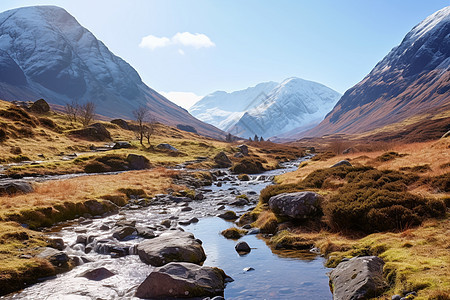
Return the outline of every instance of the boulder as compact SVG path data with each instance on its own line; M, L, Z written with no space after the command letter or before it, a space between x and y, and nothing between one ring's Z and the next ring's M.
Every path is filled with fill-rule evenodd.
M285 193L273 196L269 199L269 207L274 213L282 216L286 216L295 219L306 219L310 217L317 216L321 211L320 206L320 202L321 196L315 192L303 191L305 192Z
M177 232L164 233L155 238L141 242L137 247L138 255L142 261L153 266L161 266L170 262L188 262L198 264L202 263L206 258L203 248L199 242L195 239L193 234L188 232L176 231Z
M117 141L119 142L115 142L113 146L113 149L120 149L127 148L131 148L131 144L129 142L123 141Z
M48 103L43 99L40 99L36 101L30 106L31 111L38 113L46 113L50 111L50 107Z
M249 157L245 157L239 162L231 168L231 171L236 174L256 174L264 172L266 170L260 161L257 160Z
M226 154L223 151L219 153L214 157L215 164L216 163L219 168L226 168L231 167L232 163Z
M173 262L164 266L156 268L137 289L135 296L139 298L154 299L164 299L204 297L222 295L225 287L225 283L230 279L221 269L213 267L200 266L190 263L178 263Z
M120 119L115 119L110 122L113 124L115 124L122 128L126 130L130 130L130 126L129 126L128 122L124 121L126 120Z
M219 217L225 220L236 220L238 217L234 211L227 211L223 213L218 215L218 217Z
M118 206L112 202L108 200L88 200L84 202L84 205L90 215L102 215L109 212L117 212L118 210Z
M242 158L245 156L240 152L238 152L234 154L234 157L237 158Z
M107 269L103 267L101 267L93 270L89 270L84 272L77 276L80 277L84 277L90 280L96 281L100 281L113 276L117 274L115 274Z
M248 146L243 144L236 147L239 149L240 153L241 153L245 156L248 156L249 155Z
M238 253L247 253L251 252L251 248L250 247L246 242L242 241L236 244L235 249Z
M144 156L140 155L133 154L129 154L127 157L127 160L131 169L138 170L147 169L151 167L150 161Z
M64 240L61 238L50 238L47 240L49 247L62 251L63 249L64 251L65 245Z
M374 256L365 256L361 257L355 257L347 261L342 262L333 270L329 273L330 281L330 285L333 289L333 299L338 300L363 299L368 299L375 298L381 294L386 287L386 284L383 278L383 268L384 262L381 258Z
M17 180L15 181L0 183L0 196L3 195L11 195L19 193L29 193L33 192L33 188L31 184L30 183L26 181Z
M111 136L109 132L103 124L99 123L95 123L87 127L82 129L74 130L70 131L69 134L77 136L84 139L95 141L101 141L110 140Z
M113 237L116 238L118 240L123 240L137 233L136 228L129 226L123 226L125 227L121 227L115 231L114 230Z
M65 269L69 268L69 263L70 259L67 254L63 252L53 248L45 247L36 257L41 258L49 261L52 265L56 267L60 267Z
M178 149L167 143L161 143L156 146L157 149L163 150L167 150L171 151L178 152Z
M155 232L151 229L146 227L137 226L139 227L136 227L137 233L137 235L146 239L148 239L155 238L156 236Z
M333 168L343 166L348 166L352 167L352 164L347 160L342 160L338 162L330 167L331 168Z
M196 133L197 133L197 130L192 126L190 125L178 124L176 125L177 129L179 129L187 132Z

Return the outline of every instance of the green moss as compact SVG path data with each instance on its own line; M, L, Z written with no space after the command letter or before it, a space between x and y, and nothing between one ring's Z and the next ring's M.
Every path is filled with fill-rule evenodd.
M222 231L221 233L225 238L230 239L238 239L247 233L247 230L241 229L234 227L233 227Z

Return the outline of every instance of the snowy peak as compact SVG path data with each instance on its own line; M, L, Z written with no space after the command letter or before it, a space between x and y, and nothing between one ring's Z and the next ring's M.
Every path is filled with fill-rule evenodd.
M183 109L168 100L144 84L138 74L127 62L115 55L89 31L80 25L75 18L62 8L54 6L34 6L15 9L0 13L0 93L0 98L6 100L34 100L43 98L51 103L62 105L75 99L81 102L92 101L97 105L97 113L110 117L132 118L132 111L140 106L147 106L159 121L171 125L189 125L194 127L199 133L222 138L223 132L194 118Z
M222 92L215 92L208 95L191 107L190 112L199 119L214 125L237 136L246 137L257 135L266 138L283 133L298 127L310 128L322 120L325 114L329 112L340 97L339 93L321 84L293 77L287 79L280 83L270 82L262 83L246 89L230 93Z
M413 28L406 36L403 42L408 41L411 43L425 37L425 35L430 34L432 35L435 34L434 31L439 30L441 26L445 26L446 23L450 22L450 5L436 12L428 17L420 23Z

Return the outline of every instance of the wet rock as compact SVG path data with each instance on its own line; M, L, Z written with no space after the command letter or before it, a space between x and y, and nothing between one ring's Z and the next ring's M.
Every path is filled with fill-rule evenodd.
M236 147L239 149L240 153L241 153L245 156L248 156L249 155L248 146L243 144Z
M155 232L152 229L144 227L136 227L138 237L139 236L148 239L155 238L156 236Z
M128 226L124 226L114 231L113 236L115 238L118 240L123 240L127 238L128 238L134 234L136 234L136 228Z
M343 166L348 166L352 167L352 164L347 160L342 160L338 162L330 167L331 168L333 168Z
M76 239L76 242L74 243L79 244L86 245L87 243L87 236L85 235L78 235Z
M318 193L311 192L305 191L307 192L284 193L274 196L269 199L269 207L274 213L282 216L286 216L295 219L304 219L318 215L321 212L320 207L320 201L321 197Z
M171 220L169 219L165 219L167 220L163 220L161 223L161 225L165 226L166 228L170 228L171 226Z
M222 187L222 183L220 182L216 182L216 186L218 187Z
M194 210L190 207L188 206L185 207L184 206L181 210L182 212L186 212Z
M194 200L203 200L204 198L204 194L200 192L198 194L197 192L194 198Z
M101 267L93 270L89 270L84 272L77 276L79 277L83 277L89 279L89 280L100 281L105 279L117 275L103 267Z
M118 149L131 148L131 144L129 142L123 141L118 141L114 143L113 148L114 149Z
M178 261L179 262L202 263L206 258L205 253L200 243L195 239L193 234L185 232L177 231L176 232L164 233L153 239L144 241L138 245L137 249L140 259L144 262L153 266L160 266L170 262Z
M242 181L250 181L250 176L246 174L240 174L238 177L239 180Z
M119 220L115 223L115 226L124 227L135 227L136 223L136 220L128 220L124 218L123 218Z
M236 243L235 250L239 253L249 253L251 250L250 246L245 242L243 241Z
M255 235L260 233L260 229L258 228L253 228L249 230L247 234L250 235Z
M129 255L129 248L127 247L118 246L114 246L112 247L111 247L110 251L109 251L112 258L124 257L125 256Z
M33 188L31 184L29 182L20 180L19 180L4 183L0 183L0 196L3 195L11 195L19 193L29 193L33 192Z
M102 215L109 212L117 212L118 210L118 206L108 200L104 200L100 201L96 200L88 200L84 202L84 206L86 207L89 212L89 214L96 215Z
M64 240L61 238L49 238L47 242L48 242L49 247L54 248L61 251L62 249L63 251L65 247Z
M231 203L230 205L237 206L244 206L248 204L248 200L247 200L243 198L240 198L236 200Z
M163 150L167 150L175 152L178 152L178 149L167 143L161 143L156 146L157 149Z
M184 226L185 226L189 225L193 223L197 223L199 221L198 218L194 217L189 220L185 221L179 221L178 224Z
M216 163L219 168L226 168L231 167L232 163L226 154L223 151L219 153L214 157L215 164Z
M245 272L254 271L255 269L251 267L247 267L242 270Z
M31 105L30 110L37 113L46 113L50 111L50 107L48 103L43 99L40 99L36 101Z
M111 228L107 225L106 224L102 224L99 229L99 230L106 231L110 229Z
M225 287L225 283L228 277L221 269L212 267L202 266L189 263L176 263L172 262L162 267L156 268L138 288L136 292L135 296L141 298L185 298L204 297L209 296L222 295Z
M53 248L49 248L47 247L42 250L37 256L38 258L42 258L48 260L52 265L66 269L69 268L69 264L70 259L67 254L61 251L59 251Z
M136 170L141 170L150 168L151 166L150 162L145 156L133 154L128 154L127 159L128 162L131 169Z
M225 206L224 205L220 205L217 209L218 210L224 210L225 208Z
M329 274L331 285L329 286L333 286L333 298L337 300L363 299L374 298L381 294L386 287L383 277L383 268L384 262L381 258L374 256L365 256L361 257L355 257L347 261L342 262L333 270Z
M227 211L223 213L217 216L219 216L219 217L225 220L234 220L238 218L238 217L234 211Z

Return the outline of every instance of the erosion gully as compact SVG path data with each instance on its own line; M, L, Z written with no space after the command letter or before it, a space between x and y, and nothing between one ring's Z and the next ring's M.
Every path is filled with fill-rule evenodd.
M210 186L197 189L204 195L204 199L178 203L170 200L167 195L157 195L155 203L147 207L132 205L124 208L117 214L102 218L80 219L51 228L47 233L52 236L62 238L67 246L64 250L68 255L77 260L81 264L72 270L29 287L20 292L2 297L0 299L81 299L135 299L134 294L138 286L151 272L154 268L141 262L136 252L136 246L144 240L136 235L125 241L118 241L112 237L115 223L120 220L136 221L136 226L148 227L158 234L166 230L184 230L190 232L203 241L203 245L207 258L203 265L219 267L235 280L227 284L224 294L225 299L332 299L326 274L329 270L324 267L324 258L308 251L273 250L268 246L260 234L250 234L239 239L247 242L252 249L249 254L241 256L233 249L237 241L227 239L220 235L221 231L233 226L233 223L222 219L216 216L226 210L234 210L239 216L253 207L257 202L260 191L272 182L273 176L295 170L302 161L309 158L302 158L295 161L282 164L282 168L251 176L251 181L239 181L235 176L222 169L223 174ZM99 281L93 281L77 275L100 267L104 267L117 275ZM230 205L240 194L247 194L250 200L249 205L238 207ZM117 258L109 252L112 246L128 249L129 255ZM93 250L88 253L83 245L75 243L79 235L86 235ZM198 217L199 221L185 226L179 225L194 217ZM168 229L161 225L162 220L171 219L172 227ZM192 211L181 211L186 206L192 207ZM112 181L115 174L110 174Z

